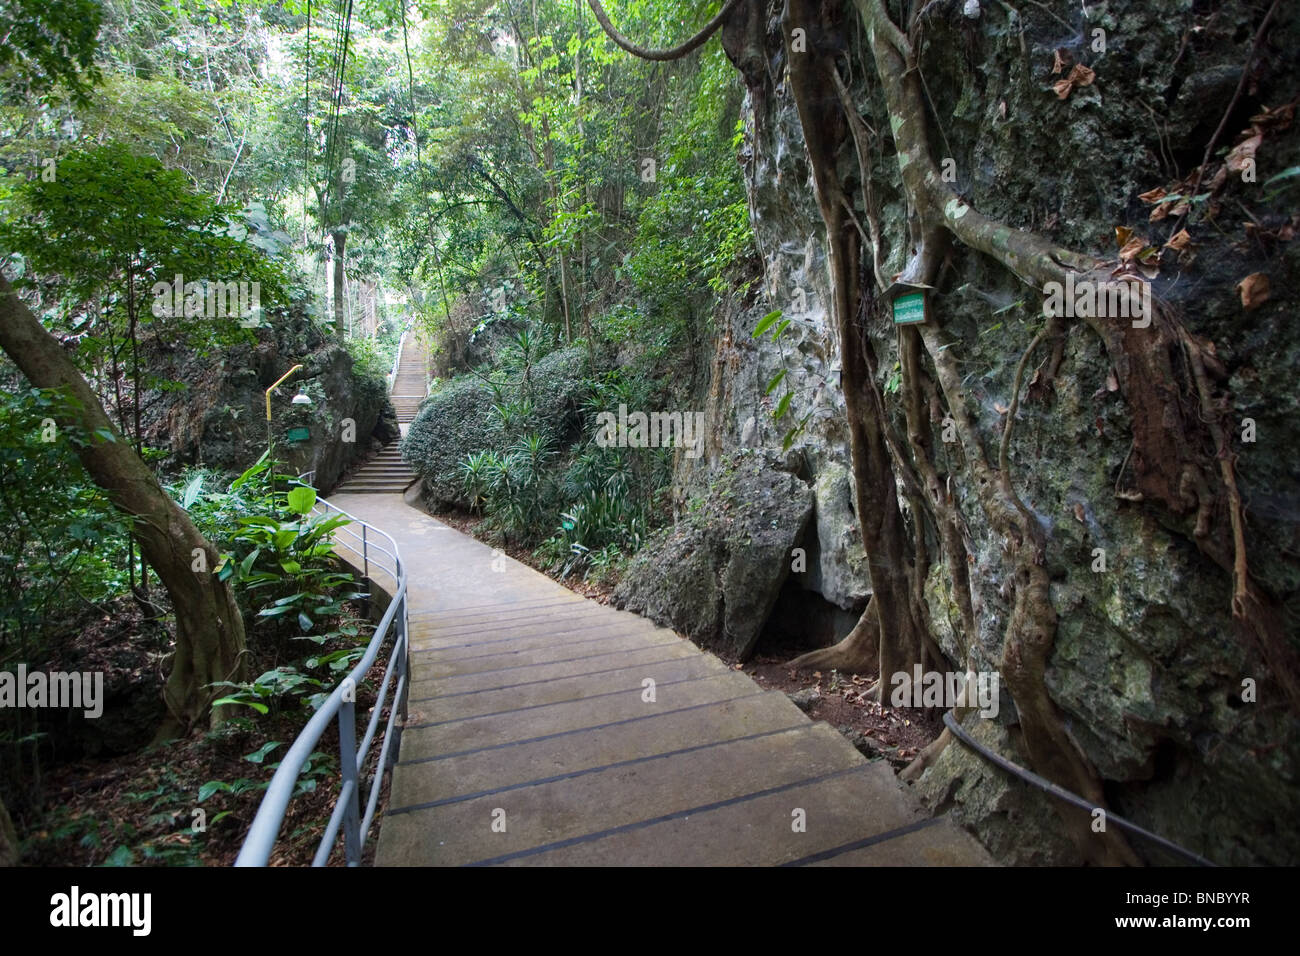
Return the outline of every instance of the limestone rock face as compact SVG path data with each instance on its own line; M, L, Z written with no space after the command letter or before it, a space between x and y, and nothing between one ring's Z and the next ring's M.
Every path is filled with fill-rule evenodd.
M1111 363L1103 344L1079 322L1068 333L1053 389L1022 401L1009 450L1014 486L1045 531L1057 626L1044 680L1068 730L1104 781L1114 811L1224 865L1300 862L1300 727L1275 695L1270 706L1243 700L1243 681L1258 680L1260 667L1233 631L1230 577L1197 552L1191 520L1115 495L1131 478L1132 410L1113 384ZM944 136L930 122L936 162L951 162L957 192L992 218L1102 257L1115 255L1115 226L1126 225L1160 245L1170 234L1137 196L1193 170L1235 92L1260 13L1250 3L1228 0L1197 38L1194 57L1180 56L1185 22L1176 3L1092 4L1067 52L1097 69L1097 82L1059 100L1049 85L1061 24L1046 10L1024 6L1019 20L985 3L975 21L959 5L927 17L920 66ZM766 0L723 30L723 43L746 81L742 162L762 271L759 294L718 314L711 377L700 391L712 430L709 457L679 464L678 477L697 494L738 448L784 456L812 488L816 515L803 539L809 562L798 583L843 609L859 607L870 593L852 487L823 235L798 117L785 75L780 0ZM1252 245L1243 238L1258 229L1286 231L1293 205L1267 200L1259 185L1231 180L1216 224L1191 226L1195 250L1162 270L1152 285L1194 335L1214 345L1235 414L1259 428L1255 441L1229 436L1247 511L1251 574L1291 622L1300 619L1300 481L1293 450L1300 445L1300 393L1293 387L1300 347L1290 326L1300 302L1300 283L1280 281L1300 268L1300 242ZM995 457L1017 364L1042 320L1042 295L982 254L956 246L932 304L945 346L961 365L967 412ZM957 447L935 443L934 464L962 520L976 627L966 633L943 561L933 563L926 585L931 631L955 671L1000 669L1015 586L1001 536L989 523ZM937 807L951 808L1005 862L1074 862L1050 797L1012 780L957 743L917 783ZM834 29L853 65L851 93L865 121L881 135L871 171L884 274L899 273L912 253L888 115L850 3L837 12ZM1260 110L1292 100L1300 73L1295 60L1270 54L1219 143L1220 154ZM899 435L907 429L894 394L898 334L888 321L870 320L866 332L877 358L877 384ZM966 726L990 747L1023 764L1015 704L1003 681L998 718L967 717ZM718 569L727 516L683 516L677 530L711 557L695 558L698 573ZM1257 184L1284 171L1300 148L1300 122L1267 135L1258 153ZM789 418L775 423L765 385L782 368L794 393L791 410L808 425L783 452ZM1245 311L1234 285L1256 271L1271 275L1273 295L1260 307ZM1279 10L1268 41L1275 51L1300 45L1300 14ZM781 343L749 335L761 317L776 308L793 321ZM716 599L717 588L691 581L666 559L656 573ZM842 130L841 173L857 168L849 136ZM1171 860L1134 839L1133 848L1150 863ZM861 189L851 190L856 216L867 222ZM1058 17L1077 16L1078 6L1049 2ZM636 586L644 596L657 591L644 568ZM1104 56L1089 47L1099 29L1106 37ZM1259 223L1227 210L1244 204Z
M163 377L189 383L184 391L163 393L150 409L144 428L151 443L169 449L168 469L197 465L238 472L255 462L266 449L268 441L264 390L297 363L305 368L273 393L273 433L277 460L292 474L315 469L317 486L328 491L353 462L398 436L396 418L387 397L385 382L360 375L346 349L325 337L297 305L272 319L273 328L258 328L256 344L239 344L205 356L179 348L166 350L156 345L149 365ZM290 443L288 430L306 427L311 435L306 441ZM300 388L313 400L310 406L294 406L290 401Z
M707 497L695 499L697 506L665 534L654 539L633 559L614 596L616 605L642 614L731 659L746 660L751 654L792 563L792 551L802 540L812 512L813 496L807 485L794 475L778 470L760 456L742 453L719 470Z
M849 469L838 461L827 461L817 475L814 486L816 535L809 536L809 577L803 586L819 593L828 601L846 610L862 608L870 597L869 579L866 566L866 555L863 547L855 510L853 477Z

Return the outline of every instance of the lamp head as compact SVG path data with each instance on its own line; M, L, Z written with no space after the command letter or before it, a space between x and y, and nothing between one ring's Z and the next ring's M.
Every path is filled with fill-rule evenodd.
M312 400L304 391L300 390L291 400L291 404L296 405L312 405Z

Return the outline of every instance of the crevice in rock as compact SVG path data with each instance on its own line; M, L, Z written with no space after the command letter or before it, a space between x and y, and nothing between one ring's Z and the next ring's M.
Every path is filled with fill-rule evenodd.
M808 651L831 646L847 636L860 617L862 609L844 610L818 593L802 586L797 576L792 574L785 580L756 644L754 653L781 658L792 658Z

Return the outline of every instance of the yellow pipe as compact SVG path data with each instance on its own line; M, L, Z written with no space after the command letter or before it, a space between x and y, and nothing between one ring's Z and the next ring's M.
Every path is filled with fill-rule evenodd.
M301 364L296 364L270 387L265 391L266 401L266 413L267 421L271 422L272 418L271 407L271 393L288 378L303 367Z

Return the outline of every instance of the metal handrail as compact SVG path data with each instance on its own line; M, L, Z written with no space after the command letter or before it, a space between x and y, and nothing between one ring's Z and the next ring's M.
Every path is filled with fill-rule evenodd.
M360 866L363 848L373 819L383 778L395 762L396 720L399 713L405 717L408 676L408 622L407 577L396 542L390 535L319 497L315 508L344 515L361 528L362 551L344 545L362 558L361 567L372 597L378 587L371 574L371 566L390 575L395 583L390 603L360 661L317 710L290 747L272 779L238 855L235 866L264 866L268 863L302 769L333 718L338 718L342 785L331 817L311 865L325 866L342 828L347 866ZM355 720L355 691L372 666L391 628L396 635L377 697L360 748L357 744ZM367 795L364 821L360 814L360 776L386 702L390 685L394 686L393 701L380 750L378 768ZM392 567L370 558L370 550L379 550L393 559ZM368 541L371 535L386 539L393 551ZM299 481L310 486L314 481L315 471L300 476Z
M387 376L387 380L388 392L391 394L397 376L404 344L408 334L410 334L410 330L408 329L403 331L402 336L400 337L398 346L391 369Z

